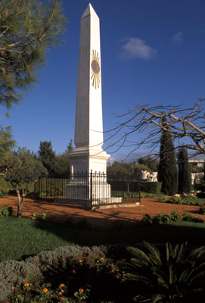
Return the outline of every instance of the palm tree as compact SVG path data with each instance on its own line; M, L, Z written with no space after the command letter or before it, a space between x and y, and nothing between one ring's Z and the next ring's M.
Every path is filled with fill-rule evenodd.
M167 243L160 249L144 241L142 248L131 247L127 248L131 255L131 258L126 267L125 279L134 283L138 293L135 297L135 302L169 303L188 302L204 302L205 294L205 246L191 250L187 243L175 245Z

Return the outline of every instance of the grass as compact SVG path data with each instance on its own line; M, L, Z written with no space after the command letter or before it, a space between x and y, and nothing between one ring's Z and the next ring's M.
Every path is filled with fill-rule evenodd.
M68 244L68 242L48 231L35 228L32 220L24 219L20 219L10 217L6 218L0 218L0 261L11 259L21 259L27 256L33 255L38 253L43 250L53 249L59 246Z
M111 224L101 225L91 225L82 220L78 223L58 223L50 221L34 221L29 219L9 217L7 218L0 218L0 261L9 260L11 259L20 260L38 253L43 250L48 250L73 243L81 245L90 245L112 244L133 245L144 240L155 243L161 243L169 241L174 242L181 242L188 241L194 245L205 245L205 223L199 223L185 222L174 225L153 225L149 226L128 222L116 222Z

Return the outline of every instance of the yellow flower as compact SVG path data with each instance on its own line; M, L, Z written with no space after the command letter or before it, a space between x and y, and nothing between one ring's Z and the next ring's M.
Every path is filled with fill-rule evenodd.
M48 293L48 288L43 288L42 291L45 295L46 294Z
M82 288L80 288L79 291L80 294L83 294L84 293L84 289Z
M24 282L23 286L26 288L29 288L31 285L32 284L28 282Z

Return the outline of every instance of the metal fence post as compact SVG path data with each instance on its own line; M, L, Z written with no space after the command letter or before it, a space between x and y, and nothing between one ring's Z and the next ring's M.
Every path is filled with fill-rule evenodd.
M93 173L91 169L90 176L90 203L92 209L93 199ZM88 177L89 179L89 174Z

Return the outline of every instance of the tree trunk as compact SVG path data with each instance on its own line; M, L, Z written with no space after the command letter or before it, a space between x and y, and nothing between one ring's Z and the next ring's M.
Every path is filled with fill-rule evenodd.
M21 193L19 189L16 190L16 191L18 199L17 208L17 217L21 217L23 204L23 198L24 200L23 195L21 195Z

